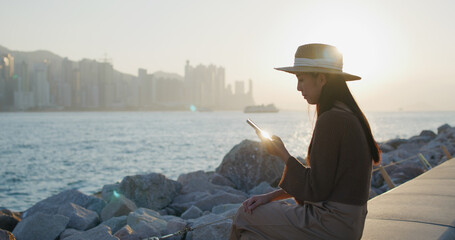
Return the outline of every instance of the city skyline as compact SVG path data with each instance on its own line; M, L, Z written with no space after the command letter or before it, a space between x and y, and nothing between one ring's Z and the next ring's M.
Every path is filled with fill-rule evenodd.
M455 2L450 0L420 1L405 0L363 1L359 0L335 1L307 1L287 0L279 2L267 1L222 1L194 0L185 2L175 1L94 1L82 0L77 2L48 0L38 1L8 1L1 4L0 19L5 23L0 44L13 50L30 51L45 49L75 61L85 58L94 59L111 58L118 71L135 75L138 67L147 69L151 72L162 71L184 74L184 64L188 58L195 63L215 64L226 67L226 82L234 85L237 80L252 79L255 86L255 99L258 104L274 102L280 109L307 110L307 103L296 90L296 78L292 75L279 72L273 68L292 65L295 51L299 45L315 42L326 43L336 46L344 54L344 71L363 77L361 81L348 83L361 108L367 111L440 111L455 110L452 91L455 87L454 75L451 70L455 53L455 29L452 25L452 11L455 7Z
M150 75L146 69L139 68L136 76L117 71L107 57L101 61L85 59L75 62L47 51L23 52L12 51L0 45L0 111L49 110L168 110L197 110L201 111L218 110L240 110L249 105L254 105L252 91L253 85L250 79L247 93L243 81L235 81L235 91L230 84L225 85L225 68L213 65L206 66L201 64L194 67L187 61L185 67L185 73L183 77L174 73L156 72Z

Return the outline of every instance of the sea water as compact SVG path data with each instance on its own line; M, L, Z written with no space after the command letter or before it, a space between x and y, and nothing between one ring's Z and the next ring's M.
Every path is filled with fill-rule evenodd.
M115 183L128 175L144 174L152 172L162 173L174 181L180 174L199 170L212 171L221 163L223 158L233 147L244 139L257 140L254 130L246 123L246 119L250 118L266 131L281 137L292 155L297 156L305 156L315 122L314 114L306 112L289 112L284 111L277 113L249 114L238 112L38 112L0 113L0 206L16 211L23 211L39 201L64 190L76 188L89 195L100 190L103 185ZM446 123L455 126L455 112L372 112L366 114L378 142L394 138L408 138L418 134L423 130L431 130L437 132L438 127Z

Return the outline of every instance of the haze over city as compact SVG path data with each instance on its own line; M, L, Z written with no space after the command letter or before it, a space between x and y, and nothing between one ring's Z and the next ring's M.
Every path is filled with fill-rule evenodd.
M296 80L293 75L279 72L272 68L292 65L295 51L299 45L316 42L334 45L344 54L344 71L361 76L363 80L349 83L350 88L363 109L367 111L438 111L455 110L453 95L455 84L452 68L455 63L455 31L452 14L455 5L453 1L322 1L209 1L205 0L189 1L9 1L1 3L0 19L3 23L1 45L12 50L23 51L47 50L71 60L111 58L115 69L137 76L138 68L143 68L151 72L162 71L184 75L184 66L188 59L192 64L215 65L225 67L227 84L252 79L254 87L253 97L256 103L274 103L281 109L306 110L307 103L296 89Z

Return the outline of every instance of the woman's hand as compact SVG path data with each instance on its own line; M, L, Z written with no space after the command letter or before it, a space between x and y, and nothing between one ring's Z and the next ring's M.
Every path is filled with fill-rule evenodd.
M264 137L260 137L262 144L265 148L268 153L272 155L279 157L286 163L290 156L291 156L284 145L284 144L281 139L277 136L272 136L272 140L269 139Z
M253 210L259 206L267 203L271 201L269 194L264 194L260 195L256 195L251 197L243 202L242 205L244 206L244 210L250 214L252 214Z

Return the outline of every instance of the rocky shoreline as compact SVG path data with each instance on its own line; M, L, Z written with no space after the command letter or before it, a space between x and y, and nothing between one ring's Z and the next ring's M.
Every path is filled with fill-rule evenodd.
M232 219L228 218L234 214L242 202L250 196L268 192L276 188L284 166L279 159L266 153L259 142L245 140L232 148L215 171L210 172L198 171L180 175L176 182L159 173L153 173L142 175L126 176L121 182L105 185L100 193L93 196L82 193L75 189L67 190L43 200L21 213L12 212L6 209L0 210L0 240L7 239L27 240L32 239L48 240L105 239L138 240L155 236L160 237L190 227L195 229L187 234L185 239L228 239ZM455 155L455 128L446 124L438 128L437 133L427 130L422 131L420 135L405 139L393 139L379 144L382 151L382 164L396 185L401 184L423 173L425 169L419 161L417 156L420 152L433 167L447 160L440 146L445 146L450 154ZM370 198L386 192L388 187L379 171L375 171L372 176ZM408 159L400 164L386 166L404 159ZM167 239L182 239L180 236Z

